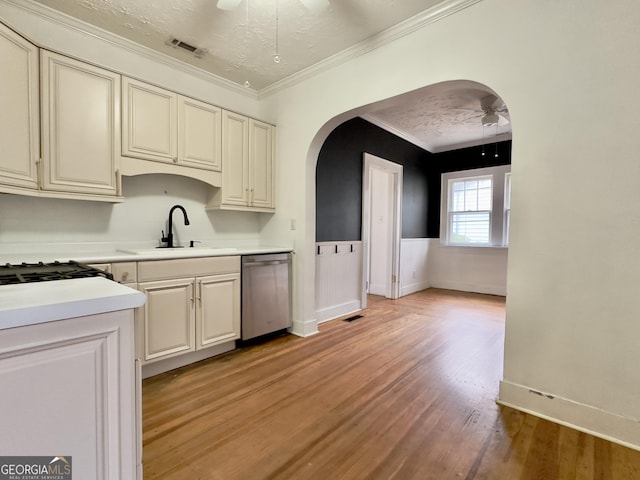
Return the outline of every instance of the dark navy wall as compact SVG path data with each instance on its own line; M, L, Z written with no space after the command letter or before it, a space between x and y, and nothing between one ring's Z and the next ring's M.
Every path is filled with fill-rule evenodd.
M367 153L403 165L402 238L433 238L439 236L440 198L440 177L443 172L462 170L510 163L511 142L499 143L498 158L494 157L495 145L487 146L485 156L481 156L481 146L435 154L428 152L360 118L355 118L338 126L327 138L320 151L316 169L316 241L361 241L363 153Z

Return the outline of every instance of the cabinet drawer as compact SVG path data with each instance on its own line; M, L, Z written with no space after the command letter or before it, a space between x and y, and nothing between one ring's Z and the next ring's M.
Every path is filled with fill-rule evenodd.
M111 268L111 272L114 276L114 280L120 283L133 283L137 282L137 267L136 262L123 262L121 263L113 263Z
M240 272L240 256L223 256L217 257L178 259L156 261L138 262L138 282L169 279L184 277L193 277L226 273L236 273Z

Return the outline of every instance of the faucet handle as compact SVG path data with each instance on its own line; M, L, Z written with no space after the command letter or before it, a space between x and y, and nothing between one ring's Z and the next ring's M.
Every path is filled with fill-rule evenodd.
M167 236L165 236L165 234L164 230L161 230L161 237L160 241L163 243L168 243L169 241L169 237Z

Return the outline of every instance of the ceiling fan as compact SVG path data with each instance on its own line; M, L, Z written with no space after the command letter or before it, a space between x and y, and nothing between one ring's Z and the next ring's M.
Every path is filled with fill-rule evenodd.
M508 110L503 101L494 95L490 94L481 98L480 103L483 115L481 121L483 127L502 126L509 124L510 122L508 115Z
M325 9L329 6L329 0L299 0L307 9L313 13L319 13ZM232 10L238 7L243 0L217 0L217 8L224 10Z

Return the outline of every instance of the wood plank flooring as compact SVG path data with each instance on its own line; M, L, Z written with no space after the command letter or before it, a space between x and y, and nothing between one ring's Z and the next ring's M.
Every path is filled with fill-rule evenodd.
M349 322L337 320L321 325L319 334L305 339L287 335L145 380L143 387L143 456L145 480L203 479L234 480L434 479L548 480L561 479L640 480L640 453L496 404L498 384L501 377L504 333L504 298L431 289L394 301L372 298L361 319Z

